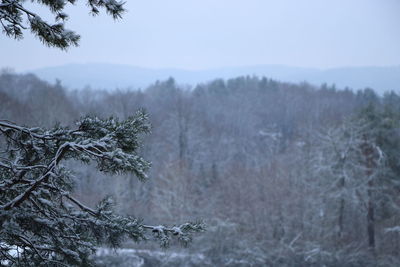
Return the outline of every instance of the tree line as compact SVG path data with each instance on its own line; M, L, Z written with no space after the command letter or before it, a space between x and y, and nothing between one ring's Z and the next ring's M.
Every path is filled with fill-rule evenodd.
M173 78L157 82L143 90L122 89L106 91L92 89L70 90L64 88L60 80L51 85L30 74L21 75L3 70L0 76L0 117L16 123L31 126L74 125L75 121L86 115L127 119L143 107L149 115L153 133L146 136L140 153L152 163L148 182L142 183L123 175L117 179L110 179L107 175L96 172L94 166L69 162L74 172L77 190L73 193L90 206L100 201L99 195L110 194L116 196L118 213L146 218L155 224L162 222L171 223L188 219L204 219L208 225L208 231L192 244L190 249L206 255L210 265L239 266L255 265L288 266L395 266L399 264L400 238L399 194L400 188L400 96L392 91L380 97L371 89L354 91L347 88L339 90L333 85L314 86L306 83L299 84L283 83L263 77L246 76L228 80L215 80L192 87L179 85Z

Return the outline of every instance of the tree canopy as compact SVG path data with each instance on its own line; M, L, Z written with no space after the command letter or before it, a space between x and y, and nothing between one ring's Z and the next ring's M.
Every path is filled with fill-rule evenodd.
M206 218L208 231L197 236L190 249L182 251L175 245L166 252L157 250L157 242L123 243L128 246L116 253L103 247L96 252L96 262L101 266L118 266L136 257L157 266L167 265L176 266L229 266L233 265L262 266L400 266L400 211L399 201L400 179L400 96L394 92L379 96L371 90L352 91L335 89L329 86L313 87L307 84L290 84L257 77L243 77L200 84L191 90L179 86L172 79L157 83L143 90L123 90L103 91L88 88L72 92L57 84L49 84L32 75L4 72L0 77L0 114L18 124L33 127L39 125L49 129L57 121L74 129L79 128L72 123L81 116L89 114L103 118L112 115L121 122L128 118L140 107L146 107L152 126L152 135L143 135L142 147L137 153L152 162L146 184L128 175L113 177L96 169L96 164L77 164L69 160L60 162L74 172L76 186L71 196L95 210L102 196L113 195L116 212L138 218L151 225L168 224ZM171 234L171 245L175 242L175 235ZM154 234L148 229L148 239Z

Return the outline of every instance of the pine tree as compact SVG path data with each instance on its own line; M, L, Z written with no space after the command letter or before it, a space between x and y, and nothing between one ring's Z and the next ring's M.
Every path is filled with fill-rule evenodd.
M73 172L62 165L66 162L77 161L96 164L99 171L110 174L134 173L141 181L147 179L146 173L150 166L149 162L143 159L138 153L141 135L149 132L150 128L146 113L140 111L122 122L112 117L104 120L88 116L77 122L75 130L59 126L49 129L23 127L4 120L0 122L0 265L13 266L89 266L93 263L90 256L95 252L97 246L107 244L116 248L127 238L137 241L146 240L153 237L160 241L162 246L167 246L172 235L184 244L190 242L192 232L204 231L203 223L188 223L170 227L145 225L138 218L120 216L114 212L112 199L107 197L94 208L87 206L73 195Z

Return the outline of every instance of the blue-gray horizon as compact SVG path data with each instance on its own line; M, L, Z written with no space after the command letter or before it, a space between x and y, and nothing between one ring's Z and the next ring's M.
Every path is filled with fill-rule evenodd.
M129 1L125 4L128 11L120 21L114 22L105 14L92 18L83 2L66 10L70 17L66 27L76 31L82 36L80 46L71 48L66 52L44 46L27 31L23 40L18 41L7 38L4 34L0 34L0 68L10 67L19 72L68 64L102 63L135 66L144 68L198 70L265 65L279 65L318 69L377 66L400 66L400 19L400 1L392 0L355 0L351 1L339 0L332 1L302 0L298 1L288 0L277 1L255 0L242 1L238 0L219 0L190 1L174 0L161 2L153 0L146 1ZM45 9L39 8L37 13L46 13Z
M331 67L306 67L297 65L275 64L264 64L242 65L220 66L205 68L189 68L170 66L161 66L163 67L151 66L149 67L123 63L116 63L98 62L95 61L91 62L73 62L62 64L50 65L42 67L35 68L23 70L17 70L12 67L4 66L3 69L19 73L28 73L40 70L69 67L77 66L81 67L88 66L95 66L97 67L102 65L108 67L112 66L121 67L127 67L148 70L160 71L167 70L171 70L193 72L214 71L231 69L267 67L288 68L308 70L323 71L346 69L373 68L395 68L400 67L400 63L391 65L347 65Z

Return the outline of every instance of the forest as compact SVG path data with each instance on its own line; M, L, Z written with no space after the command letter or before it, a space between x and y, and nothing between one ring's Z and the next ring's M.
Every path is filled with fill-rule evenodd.
M124 120L142 109L148 114L152 131L144 137L140 154L151 163L148 180L142 182L125 175L110 176L96 171L95 166L78 163L72 160L66 163L73 172L76 188L73 194L89 206L94 206L105 194L115 198L117 213L142 218L149 224L172 224L188 220L203 220L207 226L206 231L195 236L186 249L173 242L164 250L154 242L124 243L124 249L132 249L141 260L143 266L251 266L400 266L400 95L394 92L379 95L370 88L356 91L349 88L340 89L332 85L315 86L307 83L295 84L276 81L265 77L245 76L227 80L218 79L193 86L181 85L172 78L157 82L142 90L123 88L108 91L91 88L72 90L64 87L61 80L51 85L31 74L18 74L4 69L0 74L0 118L29 127L73 126L77 120L88 115L103 118L113 117ZM99 266L129 266L133 256L106 251L98 255Z

